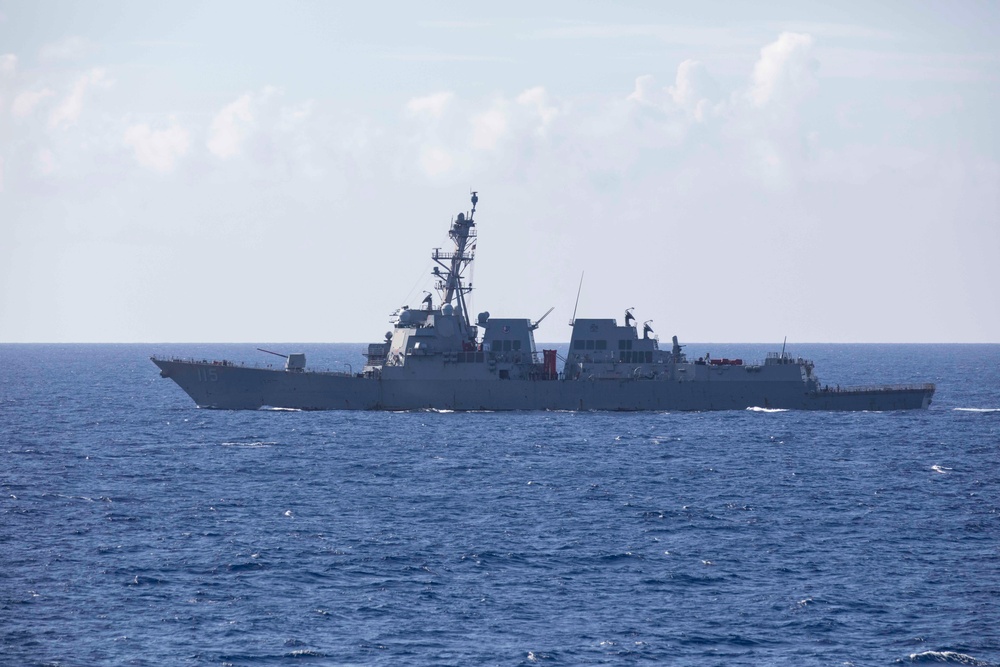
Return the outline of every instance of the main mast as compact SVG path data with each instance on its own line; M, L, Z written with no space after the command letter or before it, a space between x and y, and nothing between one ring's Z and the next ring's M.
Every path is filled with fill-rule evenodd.
M471 326L467 310L465 295L472 291L472 286L463 284L462 277L466 267L470 265L474 258L477 233L475 229L474 215L478 201L477 192L472 192L471 200L472 208L467 217L465 213L460 212L452 224L449 235L455 245L455 252L442 252L439 248L435 248L431 258L440 266L434 267L433 274L438 278L436 288L442 296L441 303L443 309L447 303L454 308L461 324L463 336L471 336Z

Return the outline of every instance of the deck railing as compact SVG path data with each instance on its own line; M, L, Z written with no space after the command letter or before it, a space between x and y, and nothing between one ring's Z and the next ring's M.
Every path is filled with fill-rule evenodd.
M842 387L838 386L832 387L826 386L819 390L823 393L838 393L842 394L851 393L884 393L904 391L934 391L936 386L932 383L926 383L922 384L908 384L865 386L850 386Z
M218 367L228 367L243 368L265 370L286 370L283 365L267 364L260 362L251 363L243 362L235 362L227 360L217 360L199 359L188 357L169 357L154 355L149 358L155 361L163 361L179 363L197 364L208 365ZM301 370L290 371L292 372L308 372L341 375L348 377L355 375L355 373L347 371L335 370L327 368L308 368Z

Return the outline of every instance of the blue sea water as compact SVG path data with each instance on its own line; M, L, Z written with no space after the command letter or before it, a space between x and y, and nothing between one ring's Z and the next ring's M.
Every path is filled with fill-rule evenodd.
M147 360L151 353L253 360L261 357L248 345L0 345L0 665L819 665L1000 664L1000 345L799 345L791 353L812 358L824 383L933 382L939 387L930 411L849 414L745 411L710 413L375 413L200 410ZM361 365L360 345L303 345L278 349L307 352L311 363L338 369ZM757 359L767 350L759 346L691 345L689 353Z

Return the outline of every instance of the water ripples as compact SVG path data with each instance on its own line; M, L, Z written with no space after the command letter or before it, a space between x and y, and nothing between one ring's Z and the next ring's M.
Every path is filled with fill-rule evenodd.
M215 412L195 410L151 369L146 382L144 353L131 366L120 363L121 350L87 347L74 384L60 374L60 359L36 358L32 387L50 387L58 398L24 398L34 409L0 407L6 434L0 447L9 469L0 483L0 664L417 664L918 664L997 665L1000 661L1000 565L1000 479L995 412L943 408L923 413L838 415L742 411L722 414L402 413ZM78 378L107 371L110 357L124 375L92 387ZM996 395L965 390L961 406L996 405Z

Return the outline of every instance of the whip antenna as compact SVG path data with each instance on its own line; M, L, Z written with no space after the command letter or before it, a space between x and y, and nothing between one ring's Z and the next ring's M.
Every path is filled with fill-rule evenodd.
M580 296L582 289L582 285L584 276L584 272L581 272L581 277L580 281L572 318L570 322L569 321L570 326L574 326Z

